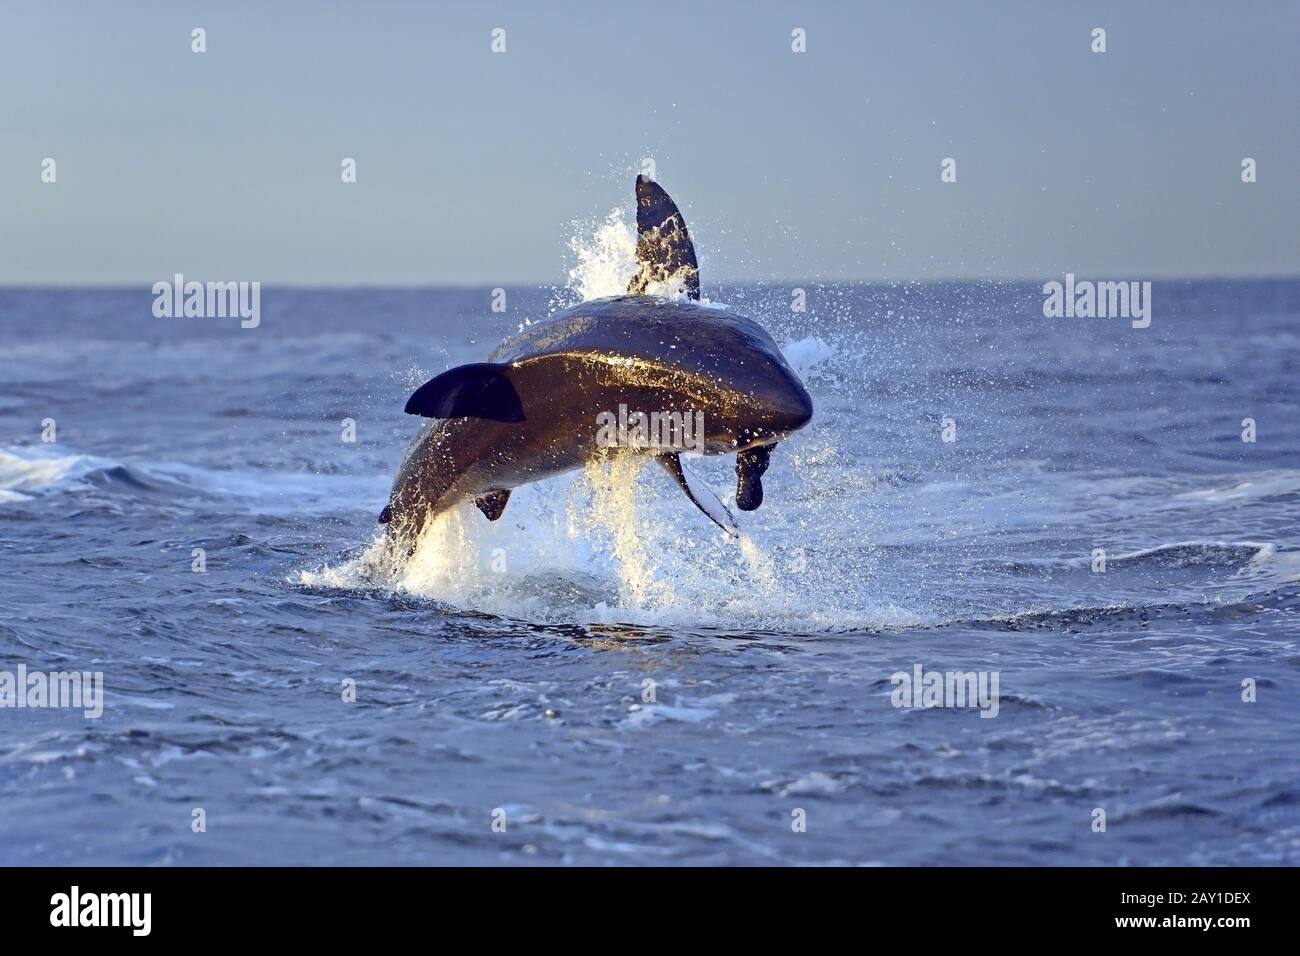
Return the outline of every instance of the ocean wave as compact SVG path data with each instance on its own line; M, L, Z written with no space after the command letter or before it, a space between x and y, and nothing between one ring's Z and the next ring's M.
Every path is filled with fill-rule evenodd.
M1300 602L1300 592L1291 582L1263 587L1239 599L1221 601L1208 598L1194 601L1156 600L1098 604L1055 609L1051 608L1028 609L1004 614L965 616L937 626L965 626L991 630L1026 631L1036 630L1071 633L1096 626L1103 627L1110 624L1145 627L1154 618L1168 614L1176 614L1186 620L1220 618L1227 620L1250 614L1257 614L1279 607L1289 608Z
M1234 568L1243 569L1251 565L1260 566L1278 557L1278 550L1275 545L1262 542L1189 541L1163 544L1126 553L1106 554L1106 566L1108 570L1149 568L1172 569L1197 568ZM1079 557L1060 562L1063 567L1082 568L1091 566L1091 557Z
M0 492L8 492L11 500L22 501L47 491L75 484L94 472L123 467L120 463L109 459L75 453L67 453L50 445L0 448Z
M224 499L255 507L258 511L279 513L363 510L378 511L388 486L386 476L331 474L314 471L291 472L256 469L218 470L171 462L127 463L112 458L80 453L55 444L0 447L0 504L29 502L49 495L90 490L132 497L147 495Z
M1286 470L1258 474L1226 487L1217 486L1212 488L1188 491L1174 496L1177 501L1196 502L1210 504L1288 498L1300 495L1300 472Z

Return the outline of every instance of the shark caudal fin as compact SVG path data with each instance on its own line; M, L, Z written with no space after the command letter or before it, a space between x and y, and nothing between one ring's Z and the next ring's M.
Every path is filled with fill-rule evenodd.
M700 298L698 268L695 252L682 215L670 197L657 183L645 176L638 176L636 184L638 240L636 254L639 271L627 288L628 294L644 294L651 284L681 281L689 298L696 300Z

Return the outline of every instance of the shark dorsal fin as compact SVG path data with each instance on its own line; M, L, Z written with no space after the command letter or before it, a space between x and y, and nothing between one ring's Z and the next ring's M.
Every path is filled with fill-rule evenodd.
M652 283L667 283L680 280L689 298L696 300L700 299L698 267L695 252L682 215L668 194L654 181L643 175L637 178L636 185L638 238L636 251L638 271L626 291L631 294L644 294Z

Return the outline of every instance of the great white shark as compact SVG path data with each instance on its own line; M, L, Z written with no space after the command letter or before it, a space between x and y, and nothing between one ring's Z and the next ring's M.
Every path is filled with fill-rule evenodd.
M683 217L665 190L643 175L636 180L638 272L625 294L583 302L534 325L502 344L486 361L453 368L426 382L409 397L404 411L431 419L408 446L380 520L388 525L389 539L411 550L427 521L469 499L493 522L502 515L514 487L580 468L603 454L626 453L654 455L698 508L731 536L739 535L735 520L718 496L682 463L680 447L645 439L645 417L686 425L691 448L706 454L736 454L737 507L756 510L763 501L762 477L775 444L810 421L814 409L808 392L771 337L754 321L723 307L700 303L698 263ZM611 443L608 423L617 415L622 425L631 417L638 427L618 429L620 438L631 432L643 440ZM677 294L647 294L675 288Z

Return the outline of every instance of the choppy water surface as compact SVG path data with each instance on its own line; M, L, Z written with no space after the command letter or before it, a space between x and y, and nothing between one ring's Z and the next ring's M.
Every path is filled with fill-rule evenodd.
M490 291L264 291L259 329L228 320L154 319L148 290L0 291L0 668L103 671L107 704L98 721L67 710L0 710L0 863L828 863L1255 864L1300 862L1300 330L1300 282L1156 282L1149 330L1119 320L1045 319L1033 285L808 286L809 312L791 313L788 288L707 288L708 293L766 324L810 386L817 417L774 455L763 509L740 517L747 539L726 541L656 467L609 466L519 490L495 525L470 508L441 521L406 568L378 574L368 555L394 466L419 422L400 413L408 391L446 366L483 359L501 339L556 304L552 291L510 289L506 314L492 313ZM890 675L924 669L998 672L1000 711L894 708ZM732 459L708 459L696 469L733 495ZM1106 810L1107 832L1092 832L1093 808ZM1257 421L1258 441L1240 440L1246 417ZM57 442L40 441L45 418L57 422ZM345 418L356 420L356 443L340 441ZM208 831L191 832L192 810L202 807ZM206 574L192 571L194 548L206 552ZM1256 681L1257 702L1242 702L1245 678ZM806 811L806 833L791 829L794 809ZM356 681L356 702L342 701L343 680Z

